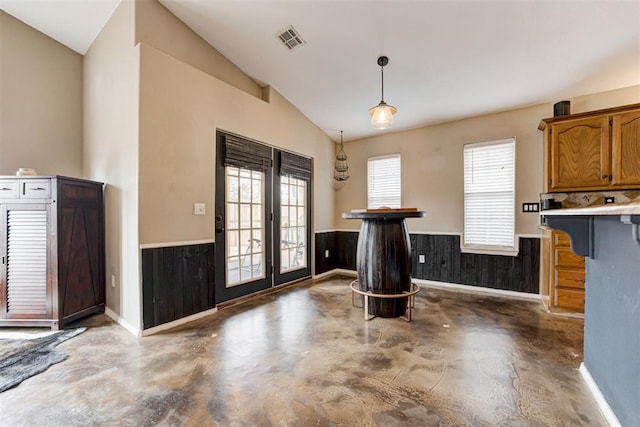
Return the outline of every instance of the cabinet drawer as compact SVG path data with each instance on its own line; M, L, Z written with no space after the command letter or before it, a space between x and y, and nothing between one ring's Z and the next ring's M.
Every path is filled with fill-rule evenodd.
M585 265L584 257L575 254L568 248L564 248L560 247L555 250L555 255L556 267L572 267L577 268L584 269Z
M18 180L17 179L13 180L4 180L0 181L0 199L15 199L19 197L19 189Z
M557 246L566 247L570 247L570 239L568 235L564 233L555 231L557 232L554 232L554 245Z
M585 270L574 270L556 269L556 286L561 287L573 288L578 289L584 289L585 285Z
M51 181L47 179L33 179L31 180L20 180L20 188L21 192L20 197L30 199L45 199L50 198L51 191Z
M556 299L557 306L561 307L574 309L580 312L584 312L585 295L584 291L579 290L557 289L556 294L557 298Z

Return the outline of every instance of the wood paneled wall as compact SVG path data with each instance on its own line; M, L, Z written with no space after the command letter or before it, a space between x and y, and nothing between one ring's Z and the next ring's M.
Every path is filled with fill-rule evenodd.
M539 293L540 238L519 238L519 253L517 257L466 253L460 252L460 235L442 235L410 234L412 251L411 255L412 271L412 278L530 293ZM356 253L358 232L335 231L316 234L316 275L336 268L356 270ZM419 265L417 257L421 254L425 255L425 263ZM323 258L327 248L330 252L330 258Z
M143 329L145 329L185 317L215 307L214 280L214 243L143 249L142 254L143 314Z

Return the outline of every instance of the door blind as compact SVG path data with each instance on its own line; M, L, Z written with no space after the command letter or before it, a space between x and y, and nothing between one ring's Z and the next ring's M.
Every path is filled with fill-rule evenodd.
M464 146L464 242L462 246L502 250L515 250L515 142L513 138L502 140L485 143L468 144Z
M282 151L280 153L280 166L279 175L287 175L299 179L306 180L310 180L311 176L311 159L291 153Z
M225 135L224 158L224 165L238 167L257 171L264 172L271 167L271 147L242 138L231 135Z

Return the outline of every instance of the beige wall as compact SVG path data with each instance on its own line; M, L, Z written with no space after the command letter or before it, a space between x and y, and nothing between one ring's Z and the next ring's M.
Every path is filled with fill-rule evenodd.
M332 164L334 144L326 135L272 89L269 104L260 100L153 48L143 44L141 48L140 145L140 244L151 244L214 239L215 151L215 129L230 131L275 146L314 157L314 209L315 229L333 228L334 196L332 186ZM206 202L206 216L193 216L193 202Z
M136 0L136 16L135 33L136 43L144 43L154 47L183 62L199 69L235 87L256 97L261 97L261 89L259 85L219 52L193 31L156 0Z
M82 56L0 10L0 175L13 175L19 167L31 167L41 175L52 175L56 174L82 177L82 101L83 60Z
M345 147L350 168L351 178L339 188L336 194L336 228L341 229L358 229L359 222L341 219L341 213L356 208L366 208L367 157L396 153L401 153L402 169L402 205L406 207L416 207L427 212L426 218L408 220L409 230L414 232L445 233L461 233L463 229L463 175L462 146L466 143L502 139L508 137L516 137L516 234L539 235L537 214L523 214L520 206L524 202L537 202L542 188L542 133L537 129L540 119L553 116L553 107L551 103L396 133L388 133L347 143ZM629 88L571 99L574 113L640 102L640 85Z
M119 315L124 322L134 330L141 329L141 299L138 224L138 143L139 48L134 46L134 4L129 1L122 1L84 58L84 114L85 128L84 171L88 178L108 183L105 190L107 307ZM111 286L111 275L115 276L115 287Z
M122 2L85 57L85 140L84 167L86 177L106 182L107 280L107 305L133 330L141 330L140 244L213 240L215 145L215 131L219 128L313 157L315 168L315 185L313 191L316 207L316 227L333 228L334 197L331 178L334 144L325 134L275 91L270 90L268 103L243 88L239 88L193 66L192 61L207 61L208 49L190 51L186 61L182 48L192 43L184 33L186 27L171 21L157 3L144 0L140 3ZM140 19L149 27L161 26L165 35L152 41L156 45L182 39L185 44L177 51L178 58L172 56L173 47L166 49L135 42L135 16L144 13L148 6L152 12ZM206 202L207 215L193 216L193 202ZM229 69L227 80L242 80L246 77L238 70ZM111 287L111 275L116 276L116 287Z

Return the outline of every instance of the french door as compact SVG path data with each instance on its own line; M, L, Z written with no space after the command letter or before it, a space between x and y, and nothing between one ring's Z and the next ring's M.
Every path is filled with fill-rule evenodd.
M311 164L309 159L289 153L234 135L217 131L215 226L216 252L215 259L215 274L216 304L298 279L310 276L310 200Z

